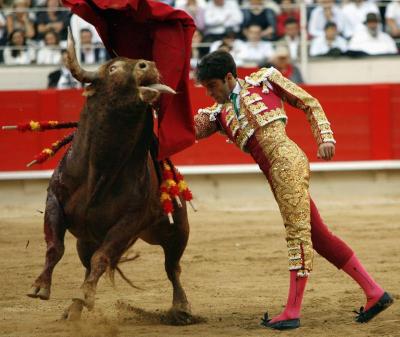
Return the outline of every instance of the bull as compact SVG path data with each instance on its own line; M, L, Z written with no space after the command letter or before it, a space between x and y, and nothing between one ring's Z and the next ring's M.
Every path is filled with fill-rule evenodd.
M54 171L48 186L44 222L45 239L47 246L44 269L34 283L27 296L49 300L53 270L64 254L64 237L67 229L77 238L77 252L86 272L82 287L65 313L65 319L79 319L84 308L93 309L95 302L95 296L98 280L108 268L115 270L123 255L139 238L151 244L162 245L165 257L165 269L173 288L173 299L170 311L178 322L189 323L192 317L189 303L180 281L180 259L185 249L189 233L189 227L185 202L181 200L183 207L177 208L173 215L174 224L171 225L161 206L159 196L159 179L154 162L150 154L150 145L153 139L153 119L151 104L155 102L163 92L174 94L172 89L160 83L160 76L154 62L117 57L100 66L96 72L82 69L76 58L74 43L71 32L68 33L67 64L73 76L81 82L89 84L84 91L86 102L81 112L77 130L72 144Z

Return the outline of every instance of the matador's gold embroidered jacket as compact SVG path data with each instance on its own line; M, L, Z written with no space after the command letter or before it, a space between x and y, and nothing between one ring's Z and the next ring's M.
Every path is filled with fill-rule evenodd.
M232 103L216 104L208 108L200 109L195 117L196 138L198 139L206 137L217 131L221 131L225 133L231 141L246 152L246 144L248 140L258 128L279 119L287 121L287 117L283 106L283 102L287 102L291 105L304 111L311 126L315 138L318 144L325 142L331 142L335 143L330 125L321 106L317 100L298 86L283 76L279 71L272 67L268 68L263 68L247 77L244 80L238 79L241 89L239 96L240 107L238 116L236 115Z

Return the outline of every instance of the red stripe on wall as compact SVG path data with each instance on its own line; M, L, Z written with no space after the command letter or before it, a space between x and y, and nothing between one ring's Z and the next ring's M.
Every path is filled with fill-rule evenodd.
M337 149L335 160L344 161L357 160L400 159L400 84L386 84L384 85L371 85L303 86L306 90L319 99L331 123L337 143ZM32 120L50 120L73 121L78 119L79 112L84 102L81 91L75 90L56 91L52 90L43 90L39 91L0 91L1 112L0 117L0 125L11 125ZM61 130L42 133L19 133L15 131L0 131L0 171L11 171L26 170L25 165L45 147L69 132L71 130ZM252 159L237 149L235 145L226 143L226 139L220 135L216 135L201 141L190 148L174 156L175 163L181 165L232 164L252 163ZM287 130L289 135L300 145L312 161L317 161L316 152L317 148L304 113L287 105L287 112L289 119ZM212 104L212 100L205 96L205 90L193 84L191 88L193 111ZM61 154L57 154L55 159L51 159L45 164L36 166L36 169L47 169L54 168Z

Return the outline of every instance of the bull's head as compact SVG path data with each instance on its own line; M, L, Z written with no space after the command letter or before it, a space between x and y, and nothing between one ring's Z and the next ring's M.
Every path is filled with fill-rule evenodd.
M93 95L96 90L96 82L107 81L111 88L120 89L132 89L136 91L131 94L139 94L140 99L147 103L152 103L159 97L160 93L165 93L176 94L172 88L160 83L160 75L156 67L154 62L143 60L134 60L122 57L118 57L104 64L96 71L88 71L83 69L80 65L76 57L75 46L70 28L68 33L67 56L67 66L73 75L79 82L92 84L84 91L86 96Z

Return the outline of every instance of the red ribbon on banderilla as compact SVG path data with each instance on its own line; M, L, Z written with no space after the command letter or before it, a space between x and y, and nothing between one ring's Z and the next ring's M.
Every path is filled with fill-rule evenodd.
M16 130L22 132L30 131L33 132L41 132L49 130L71 128L76 128L79 124L76 122L72 122L46 121L31 121L27 123L21 123L16 125L6 126L2 126L2 130ZM30 167L35 164L40 164L44 162L49 158L53 156L63 147L71 142L74 136L75 131L59 140L54 143L48 148L43 149L39 154L34 157L34 160L28 163L26 167Z
M186 201L188 201L194 211L197 211L192 202L193 197L191 192L183 178L183 176L169 160L164 160L160 162L162 173L162 182L160 188L160 199L164 212L168 217L171 224L175 223L173 222L172 212L174 211L174 206L173 201L175 201L178 207L182 207L180 196Z

